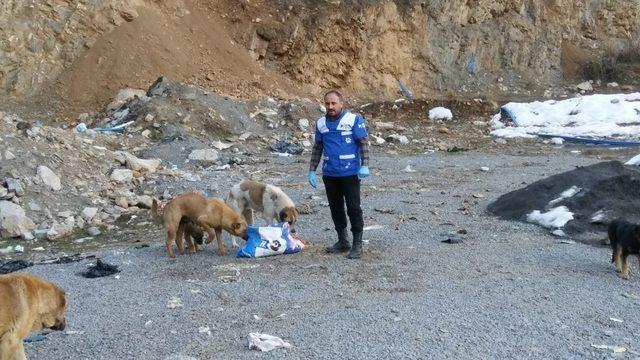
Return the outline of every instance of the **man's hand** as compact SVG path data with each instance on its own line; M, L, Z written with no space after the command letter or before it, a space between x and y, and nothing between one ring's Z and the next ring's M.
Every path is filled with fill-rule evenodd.
M369 176L369 170L368 166L361 166L359 170L357 176L358 174L358 179L362 180L368 176Z
M308 176L308 181L309 183L314 189L317 188L317 177L315 172L313 171L309 171Z

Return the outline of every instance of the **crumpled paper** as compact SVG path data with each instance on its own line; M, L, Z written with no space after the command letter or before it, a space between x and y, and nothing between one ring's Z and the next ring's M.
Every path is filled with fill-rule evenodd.
M278 348L282 347L291 349L292 345L278 337L266 334L256 333L249 333L249 349L254 350L258 350L266 352Z

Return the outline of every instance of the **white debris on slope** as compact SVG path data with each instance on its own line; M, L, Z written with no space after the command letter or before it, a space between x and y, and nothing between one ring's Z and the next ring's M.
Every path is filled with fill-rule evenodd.
M632 93L630 94L598 94L574 98L560 101L550 100L542 102L520 103L512 102L502 106L501 112L508 114L513 121L515 125L502 128L497 124L500 114L494 116L491 122L494 129L491 134L500 137L532 137L532 134L542 134L585 137L631 139L640 139L640 93Z
M547 228L560 228L564 226L570 220L574 219L573 214L566 206L561 206L554 208L545 213L541 213L539 210L535 210L527 215L527 221L539 224Z
M451 120L453 117L452 111L448 109L443 107L435 107L437 108L430 109L429 112L429 119L432 120Z

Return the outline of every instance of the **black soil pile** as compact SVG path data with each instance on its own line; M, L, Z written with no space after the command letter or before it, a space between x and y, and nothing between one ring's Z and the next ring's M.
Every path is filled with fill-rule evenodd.
M545 212L552 208L564 205L573 213L574 219L568 222L563 229L568 236L589 244L601 244L606 237L606 227L613 219L623 218L631 222L640 223L640 169L636 166L626 166L616 161L610 161L582 167L546 178L531 184L524 188L505 194L487 207L488 212L501 218L510 220L527 221L527 215L536 209ZM561 193L571 188L574 185L582 189L576 194L551 205L552 200L559 198ZM591 220L598 213L602 214L601 220L595 221Z

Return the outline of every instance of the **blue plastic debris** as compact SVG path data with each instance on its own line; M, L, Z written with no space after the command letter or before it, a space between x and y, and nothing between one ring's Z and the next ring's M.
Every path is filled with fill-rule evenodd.
M406 88L402 83L400 80L397 80L399 86L401 91L404 95L409 101L413 101L413 97L412 96Z
M476 74L477 70L477 65L475 53L472 53L469 57L467 61L466 67L468 72L471 74Z

